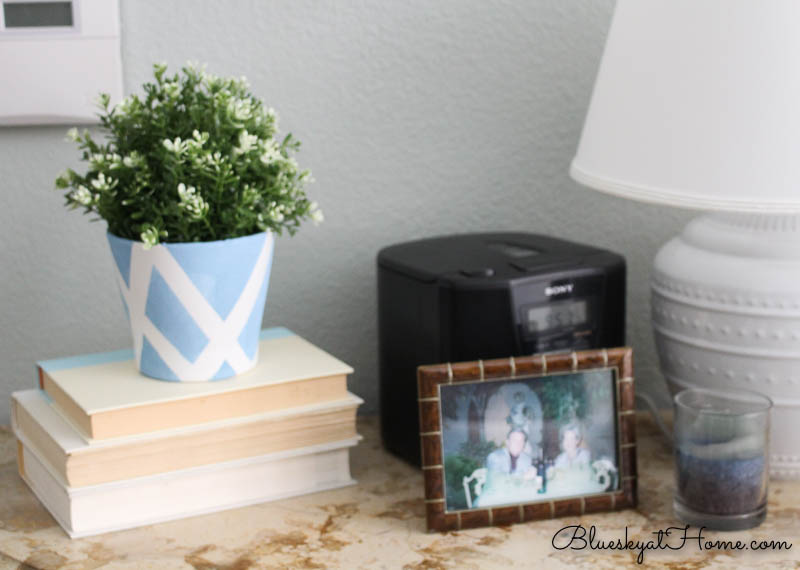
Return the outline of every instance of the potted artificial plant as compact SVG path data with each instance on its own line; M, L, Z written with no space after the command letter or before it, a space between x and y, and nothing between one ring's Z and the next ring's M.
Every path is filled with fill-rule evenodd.
M229 377L254 367L258 357L258 338L268 286L275 234L294 233L305 218L321 221L322 215L303 189L311 173L300 169L292 155L300 145L290 134L279 140L276 113L251 94L246 80L219 78L189 64L178 74L166 76L166 65L154 65L155 82L143 84L143 96L132 95L111 107L108 95L100 95L100 121L107 140L97 143L87 131L70 130L67 137L77 143L89 168L83 175L69 169L56 180L56 186L65 192L67 206L95 214L108 223L108 240L116 265L118 281L133 334L134 356L141 372L155 378L180 381L205 381Z

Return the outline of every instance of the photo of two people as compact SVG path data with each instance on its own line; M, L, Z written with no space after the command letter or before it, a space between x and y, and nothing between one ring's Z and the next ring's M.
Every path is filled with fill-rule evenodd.
M450 511L525 503L610 492L619 489L614 371L609 369L485 382L475 382L441 386L442 437L444 461L446 510Z

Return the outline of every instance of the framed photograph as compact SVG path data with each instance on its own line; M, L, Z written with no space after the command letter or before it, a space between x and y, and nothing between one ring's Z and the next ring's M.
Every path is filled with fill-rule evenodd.
M418 367L421 441L428 531L443 531L510 523L635 507L637 499L634 392L631 348L617 348Z

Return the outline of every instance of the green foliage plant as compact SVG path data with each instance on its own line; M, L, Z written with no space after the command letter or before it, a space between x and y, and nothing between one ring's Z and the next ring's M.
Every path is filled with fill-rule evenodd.
M68 208L78 208L107 222L109 232L123 238L142 241L147 249L161 242L197 242L229 239L266 231L295 233L304 219L322 222L322 213L306 195L305 185L312 181L309 170L300 170L293 155L301 144L289 134L279 139L277 114L251 93L246 78L222 78L206 73L203 67L188 63L180 72L168 77L166 64L154 65L154 81L143 84L143 95L131 95L112 107L108 94L99 95L100 122L107 139L97 143L88 131L70 130L66 136L80 148L82 160L88 163L88 170L81 175L70 168L56 179L56 188L64 192Z
M476 441L478 442L464 441L459 447L459 452L461 456L468 458L483 464L490 453L499 448L492 440L481 441Z
M445 460L444 467L447 491L446 490L448 509L467 509L467 502L463 484L463 478L469 476L477 469L482 466L482 462L479 462L469 457L461 455L448 455Z

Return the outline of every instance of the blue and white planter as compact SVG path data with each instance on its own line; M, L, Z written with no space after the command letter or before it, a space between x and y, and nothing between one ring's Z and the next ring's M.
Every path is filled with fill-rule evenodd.
M251 369L257 363L259 334L267 292L274 247L274 236L271 231L238 238L209 242L159 244L146 251L141 243L107 234L117 269L120 290L132 330L135 358L141 373L157 379L176 381L206 381L228 378Z

